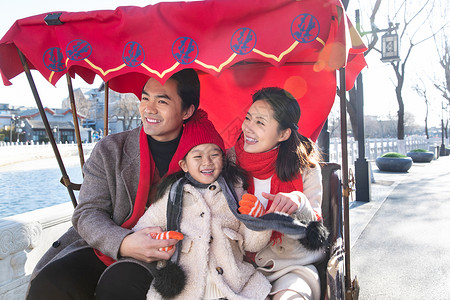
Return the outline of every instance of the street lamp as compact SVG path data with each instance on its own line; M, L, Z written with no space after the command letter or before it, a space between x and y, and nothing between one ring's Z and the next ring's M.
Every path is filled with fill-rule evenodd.
M53 132L56 137L56 142L59 143L59 128L57 124L53 129Z
M385 29L380 29L376 27L371 31L366 31L362 32L360 27L359 10L356 10L356 26L359 33L362 36L375 33L376 34L380 32L385 32L381 38L381 55L382 53L381 61L387 63L395 61L400 61L399 52L399 48L398 35L396 32L399 27L400 23L395 23L395 25L391 22L388 23L389 27Z
M21 118L19 116L18 119L16 122L16 132L18 132L17 136L16 137L16 142L21 142L21 135L25 133L23 128L25 127L25 123L19 119Z
M397 33L391 33L392 30L394 30L393 24L390 21L388 32L387 32L381 37L381 41L382 47L381 46L382 56L381 61L387 63L394 61L400 61L399 52L398 37Z
M11 114L10 125L10 142L12 142L12 138L13 126L14 124L14 130L17 134L18 131L19 133L22 131L21 127L23 127L22 124L24 124L23 121L19 122L20 120L20 116L17 116L13 114L12 116ZM18 142L18 135L16 135L16 142ZM17 128L19 125L19 131Z
M12 128L13 122L15 119L15 115L11 115L10 124L10 143L12 143Z
M362 74L360 73L356 80L356 110L358 134L358 157L355 163L356 197L356 201L370 201L371 197L370 176L370 171L369 164L365 156L364 110L363 85ZM356 29L362 37L366 34L376 34L380 32L386 32L382 37L382 61L385 62L396 61L400 60L398 53L398 38L397 34L392 34L400 27L398 22L394 26L392 22L389 22L389 28L385 29L380 29L375 27L372 31L363 32L361 31L359 10L355 10L356 24Z

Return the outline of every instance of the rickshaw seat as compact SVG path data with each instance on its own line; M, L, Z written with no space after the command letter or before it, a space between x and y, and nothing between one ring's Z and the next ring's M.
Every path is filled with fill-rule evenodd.
M321 300L330 299L344 299L344 259L343 236L342 196L341 183L339 172L341 168L339 164L333 163L320 163L322 175L322 184L323 188L322 201L322 215L324 224L329 231L329 245L327 252L326 259L318 263L314 264L318 270L321 286ZM80 189L74 185L74 189Z
M335 163L321 163L323 192L322 199L322 213L324 225L327 227L330 233L329 238L329 247L327 250L327 259L314 265L318 268L321 284L321 299L343 299L344 295L343 270L344 263L343 242L343 234L342 199L341 182L339 174L340 169L340 165Z

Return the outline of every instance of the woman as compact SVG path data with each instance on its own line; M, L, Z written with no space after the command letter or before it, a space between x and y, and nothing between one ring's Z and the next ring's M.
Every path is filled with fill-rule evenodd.
M297 124L300 117L300 108L295 98L288 92L280 88L271 87L262 89L253 95L253 104L249 109L242 125L242 133L234 148L236 163L250 174L248 192L255 195L264 207L267 213L276 212L286 213L304 223L321 220L321 204L322 192L320 168L317 163L318 155L311 140L299 134ZM320 299L320 284L317 270L312 264L322 259L325 254L324 249L316 250L307 249L296 240L275 232L272 236L272 242L256 254L254 261L258 268L269 280L272 284L271 299ZM233 156L233 148L229 154Z

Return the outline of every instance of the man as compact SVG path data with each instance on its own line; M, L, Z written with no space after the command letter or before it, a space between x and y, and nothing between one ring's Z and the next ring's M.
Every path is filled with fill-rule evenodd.
M83 168L84 180L79 196L79 203L72 217L73 227L56 242L40 261L33 272L27 299L144 299L153 278L148 263L163 259L167 260L173 255L175 248L167 252L158 249L176 244L176 240L155 240L148 235L152 232L161 232L161 228L145 228L136 232L130 230L144 212L162 176L179 170L176 151L182 134L183 125L195 112L199 104L200 86L198 77L194 70L186 69L172 75L163 85L151 77L144 87L139 108L143 125L133 130L108 136L99 141Z

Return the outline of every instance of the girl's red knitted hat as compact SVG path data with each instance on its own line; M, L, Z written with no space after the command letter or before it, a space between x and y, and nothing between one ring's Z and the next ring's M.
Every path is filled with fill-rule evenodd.
M215 128L213 124L208 118L207 112L199 108L187 123L184 126L182 135L177 152L179 156L179 160L183 159L192 148L201 144L205 144L209 143L217 145L225 154L225 149L224 142L222 138Z

